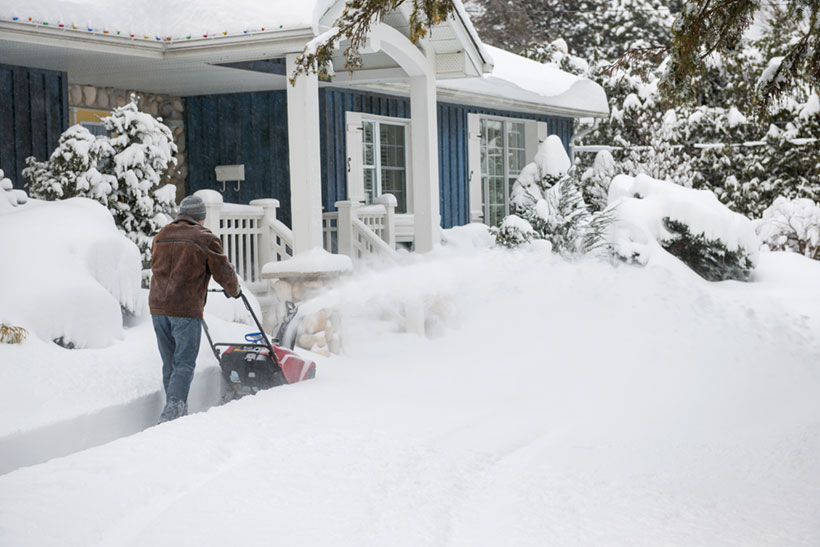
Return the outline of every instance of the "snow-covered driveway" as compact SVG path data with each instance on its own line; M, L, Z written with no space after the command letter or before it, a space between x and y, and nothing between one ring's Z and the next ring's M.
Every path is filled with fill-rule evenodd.
M346 356L319 361L317 380L279 388L42 465L20 469L0 477L0 546L328 545L341 546L612 545L807 546L820 544L820 373L816 341L818 290L810 288L819 265L798 257L764 257L760 284L710 284L680 272L567 262L547 255L483 250L419 261L404 268L362 275L326 298L347 313ZM390 316L412 299L446 310L432 340L392 331Z

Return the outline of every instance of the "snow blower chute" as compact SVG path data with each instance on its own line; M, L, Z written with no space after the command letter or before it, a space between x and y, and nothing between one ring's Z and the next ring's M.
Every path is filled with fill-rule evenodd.
M316 371L315 362L304 359L288 348L281 345L286 334L288 325L296 313L296 307L288 301L288 312L275 339L269 340L260 322L243 292L240 297L259 330L253 333L245 334L245 343L214 343L204 320L202 324L213 352L219 362L222 374L229 388L223 400L225 402L269 388L314 378ZM208 292L223 292L211 288Z

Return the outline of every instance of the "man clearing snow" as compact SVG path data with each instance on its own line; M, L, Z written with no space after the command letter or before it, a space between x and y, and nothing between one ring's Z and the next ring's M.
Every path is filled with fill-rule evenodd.
M201 324L210 276L214 278L231 297L239 297L240 291L237 277L222 248L220 239L203 225L206 210L203 200L197 196L187 196L180 204L180 211L176 220L162 229L154 238L152 250L152 277L149 296L149 305L163 366L163 380L166 396L166 404L160 417L160 423L178 418L187 414L187 399L194 372L201 336Z

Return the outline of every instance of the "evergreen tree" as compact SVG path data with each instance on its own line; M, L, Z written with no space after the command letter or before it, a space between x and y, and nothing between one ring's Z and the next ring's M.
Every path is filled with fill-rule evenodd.
M114 110L110 116L102 119L104 127L116 136L109 139L110 151L103 159L103 170L114 175L117 182L117 190L109 195L108 206L114 216L117 224L129 238L138 245L146 262L150 261L150 246L153 235L170 220L169 216L175 205L176 188L170 184L160 187L161 176L168 166L177 164L173 155L177 150L170 129L159 120L137 109L136 98L132 95L131 102Z
M47 162L39 162L33 157L26 158L27 167L23 171L23 175L28 181L31 196L49 200L77 197L92 197L104 202L117 185L116 179L110 175L103 175L95 168L101 159L111 154L111 148L106 139L98 139L80 124L69 127L60 137L57 146Z

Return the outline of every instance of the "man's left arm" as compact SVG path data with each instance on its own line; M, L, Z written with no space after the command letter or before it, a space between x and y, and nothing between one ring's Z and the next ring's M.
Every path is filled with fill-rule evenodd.
M219 237L213 237L208 246L208 267L215 281L221 285L228 295L234 297L238 297L240 292L239 282L233 267L224 253Z

